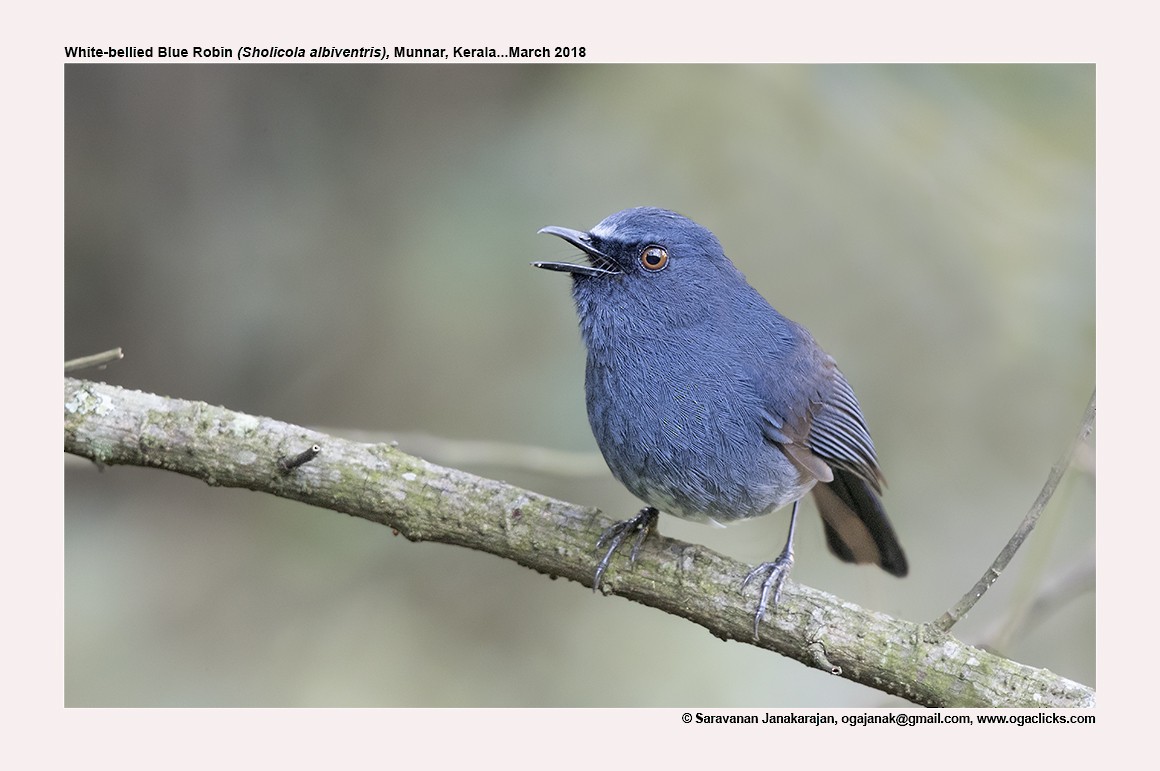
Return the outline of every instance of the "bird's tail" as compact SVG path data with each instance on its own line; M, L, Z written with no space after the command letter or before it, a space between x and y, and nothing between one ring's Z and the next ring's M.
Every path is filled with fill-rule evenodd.
M833 467L834 478L832 482L815 484L813 492L824 523L826 538L830 550L843 561L859 563L874 563L893 575L901 577L907 575L908 567L906 557L878 496L868 483L859 476L842 468Z

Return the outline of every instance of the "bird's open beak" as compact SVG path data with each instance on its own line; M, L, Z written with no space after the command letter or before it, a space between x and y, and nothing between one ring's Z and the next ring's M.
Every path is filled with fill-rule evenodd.
M547 226L537 232L558 236L578 248L586 254L594 264L590 265L575 263L540 261L530 263L536 267L551 270L591 276L615 275L621 272L611 268L615 263L607 256L598 250L592 245L591 236L587 233L557 226Z

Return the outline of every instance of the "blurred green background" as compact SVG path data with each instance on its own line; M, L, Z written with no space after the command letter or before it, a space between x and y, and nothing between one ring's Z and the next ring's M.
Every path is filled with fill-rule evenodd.
M597 453L584 412L582 350L566 277L531 269L531 259L572 259L576 250L536 231L548 223L585 229L619 208L645 204L675 208L713 230L753 285L835 356L858 393L890 485L884 499L911 561L908 579L840 563L826 552L817 516L801 521L793 579L915 622L934 619L973 584L1011 534L1074 433L1095 381L1095 66L868 66L66 65L66 356L124 346L127 359L89 377L331 430L393 435L414 433ZM902 702L746 645L722 642L690 623L459 547L410 543L381 526L251 492L217 489L171 473L66 461L66 701L67 705L702 706L862 706ZM955 635L1095 686L1095 573L1037 625L1007 628L1042 591L1095 568L1094 455L1068 476L1025 549ZM455 465L623 517L640 506L605 470L570 478L479 460ZM785 512L720 530L663 516L661 531L757 564L781 549Z

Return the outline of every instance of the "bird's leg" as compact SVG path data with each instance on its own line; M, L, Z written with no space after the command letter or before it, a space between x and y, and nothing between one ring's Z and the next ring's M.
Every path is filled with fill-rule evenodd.
M768 605L776 606L784 583L794 562L793 551L793 538L799 501L794 501L786 544L780 555L774 561L761 563L748 574L740 586L743 591L756 575L768 573L762 585L761 596L754 619L754 642L759 640L759 625L765 614ZM772 604L768 601L772 589Z
M597 541L597 549L602 548L606 543L611 544L597 567L593 584L593 590L598 591L602 577L614 553L633 532L638 532L630 556L630 564L634 563L643 542L650 532L654 531L660 514L656 508L649 506L644 508L634 517L617 523L605 530Z

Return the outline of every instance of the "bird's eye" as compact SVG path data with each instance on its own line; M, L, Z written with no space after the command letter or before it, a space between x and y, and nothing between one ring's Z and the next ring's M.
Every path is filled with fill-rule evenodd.
M642 250L640 257L640 261L643 267L650 271L658 271L662 269L667 265L668 259L668 254L666 248L656 245L651 245Z

